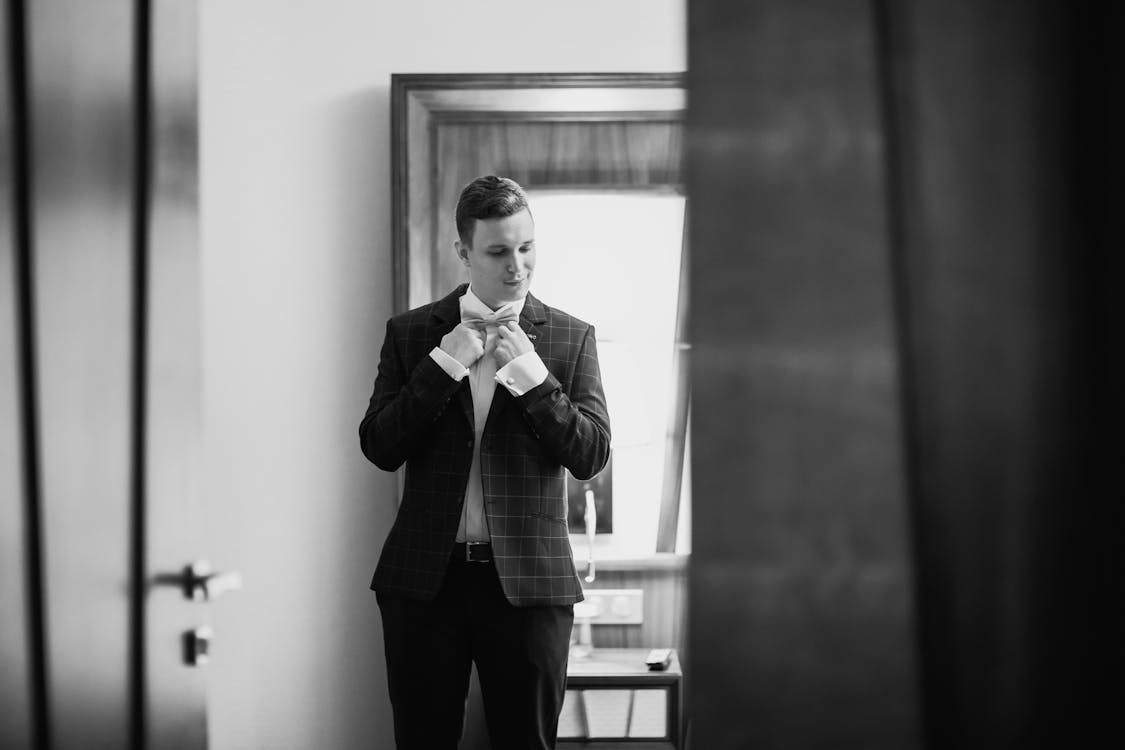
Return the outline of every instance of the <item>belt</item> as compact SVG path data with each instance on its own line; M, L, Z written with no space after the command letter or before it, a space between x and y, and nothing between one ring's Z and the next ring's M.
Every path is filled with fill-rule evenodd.
M453 547L451 558L455 561L476 562L491 562L493 558L492 545L488 542L456 542Z

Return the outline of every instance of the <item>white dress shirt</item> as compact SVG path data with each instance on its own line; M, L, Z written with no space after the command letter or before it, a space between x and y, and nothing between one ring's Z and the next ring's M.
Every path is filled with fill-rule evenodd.
M487 326L486 331L485 354L467 368L439 347L435 347L430 353L431 358L456 381L469 376L474 412L474 432L473 455L462 514L457 534L456 541L488 541L490 537L485 514L480 462L480 443L497 382L501 384L514 396L520 396L544 382L549 371L536 352L532 351L518 356L498 370L492 350L497 334L494 326ZM460 299L461 318L487 319L510 314L518 317L526 300L522 298L493 311L475 295L470 287Z

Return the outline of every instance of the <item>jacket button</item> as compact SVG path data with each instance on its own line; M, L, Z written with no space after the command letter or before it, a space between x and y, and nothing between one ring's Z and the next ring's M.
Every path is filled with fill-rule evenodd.
M468 447L472 447L473 445L473 440L469 439L471 440L466 441L466 446Z

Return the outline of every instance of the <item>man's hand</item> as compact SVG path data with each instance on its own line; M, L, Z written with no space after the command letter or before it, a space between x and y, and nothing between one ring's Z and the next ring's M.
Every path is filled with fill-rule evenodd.
M497 327L497 340L495 346L494 355L498 369L502 368L515 358L525 353L533 351L534 347L524 331L520 328L516 322L511 322Z
M463 324L459 324L443 337L440 343L439 348L461 363L464 367L468 368L484 354L484 333Z

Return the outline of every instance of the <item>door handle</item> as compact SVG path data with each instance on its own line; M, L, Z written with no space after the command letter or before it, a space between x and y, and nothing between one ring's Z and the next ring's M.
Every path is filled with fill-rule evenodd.
M185 566L181 574L162 574L155 576L155 583L176 586L183 590L185 597L194 601L208 601L214 599L228 591L238 590L242 589L242 575L239 571L220 572L214 571L210 562L204 558Z

